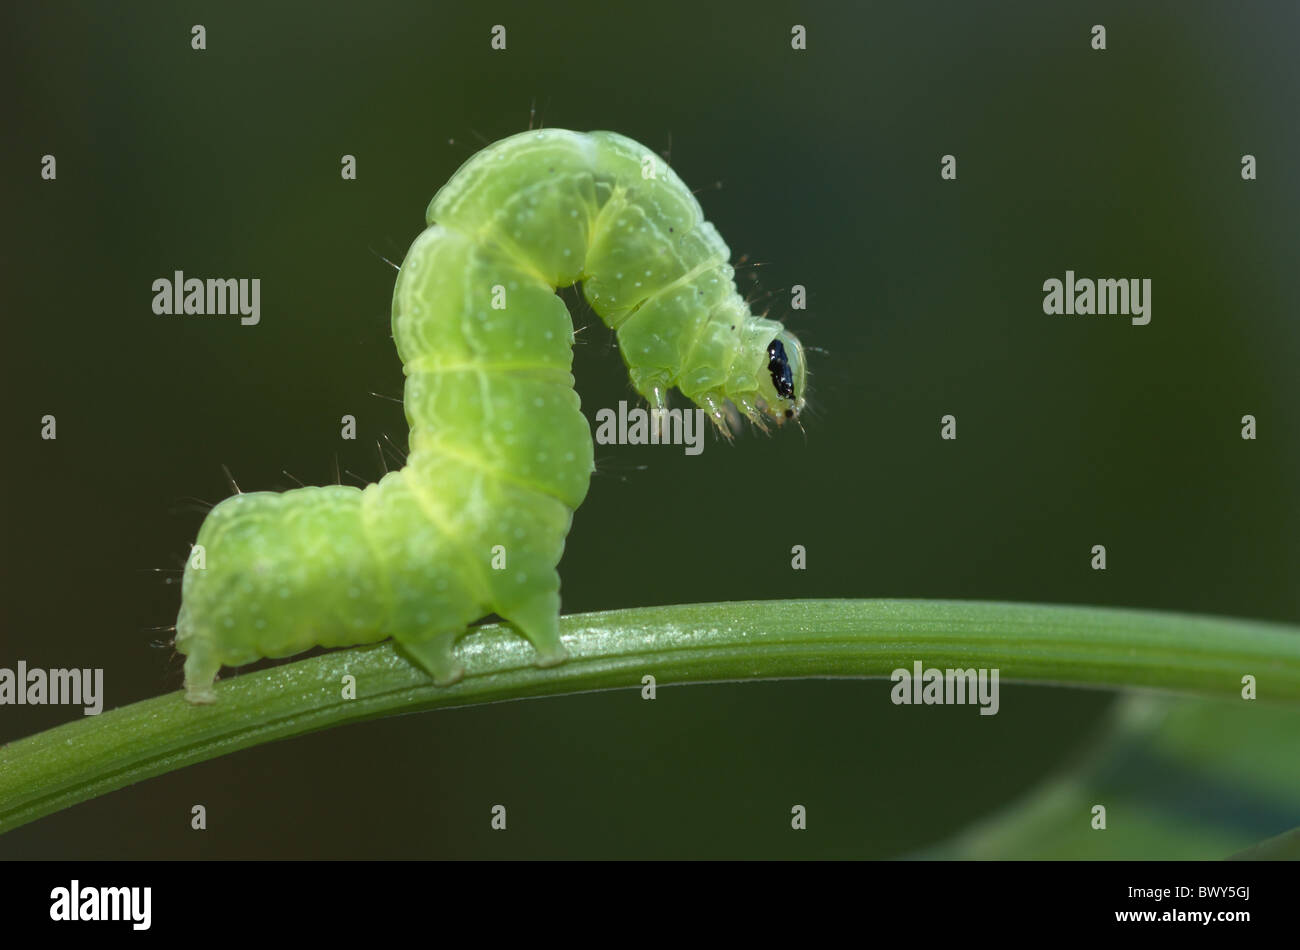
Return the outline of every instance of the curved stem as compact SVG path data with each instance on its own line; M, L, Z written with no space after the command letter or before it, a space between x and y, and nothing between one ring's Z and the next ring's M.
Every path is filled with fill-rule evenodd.
M177 692L72 722L0 748L0 832L149 777L252 746L355 721L422 710L613 688L638 688L647 674L659 684L802 677L885 677L920 660L926 668L998 668L1001 680L1118 688L1150 688L1228 697L1239 697L1243 675L1256 676L1260 699L1300 703L1300 628L1259 622L1148 611L985 602L872 600L798 600L686 605L612 611L562 617L562 634L571 659L551 669L535 668L531 646L499 624L476 628L457 645L467 675L454 686L439 688L390 642L334 652L231 678L218 685L216 705L193 707ZM344 699L343 677L355 676L355 699Z

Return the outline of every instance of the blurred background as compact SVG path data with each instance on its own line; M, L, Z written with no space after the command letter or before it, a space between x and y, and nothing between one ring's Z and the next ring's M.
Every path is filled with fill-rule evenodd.
M357 485L383 474L375 440L405 444L401 371L388 326L394 274L434 192L475 149L533 124L620 131L669 156L733 251L742 289L814 348L807 429L708 444L700 457L652 446L597 446L598 471L561 563L565 612L696 601L806 597L947 597L1147 607L1300 622L1296 248L1300 7L1269 3L886 3L818 10L780 3L368 4L63 3L6 7L5 289L3 583L0 599L0 666L103 667L107 709L179 688L181 660L165 644L179 604L179 572L207 505L229 494L222 464L246 491L343 481ZM126 788L0 837L0 856L13 858L894 857L930 850L1086 762L1120 702L1111 693L1005 684L996 718L962 707L893 707L883 679L663 688L653 704L633 690L397 717L252 749ZM1153 772L1148 807L1173 785L1210 845L1107 836L1098 856L1215 857L1300 824L1300 775L1245 792L1210 763L1188 773L1138 753L1118 773ZM1043 281L1069 270L1080 276L1152 278L1152 321L1043 315ZM178 269L190 276L260 277L262 320L153 314L151 282ZM581 333L574 372L586 412L633 398L609 331L568 291ZM1300 761L1300 717L1274 712L1221 738L1226 748L1261 744L1253 760ZM0 707L0 742L81 716L77 707ZM488 808L509 804L510 833L490 833ZM792 802L809 807L809 832L789 833ZM207 806L209 831L189 831L191 804ZM939 418L957 416L959 440L940 441ZM790 312L791 285L808 288L808 310ZM358 418L357 441L339 439L341 415ZM1108 570L1089 569L1090 547L1107 546ZM807 547L807 571L790 570L791 545ZM340 180L342 155L356 155L358 180ZM956 155L958 180L940 180L942 155ZM489 49L492 25L507 26L507 50ZM57 156L57 181L40 180L43 154ZM57 441L39 438L43 414L57 416ZM1239 438L1244 413L1258 418L1258 440ZM1240 178L1245 153L1258 157L1258 181ZM791 50L792 24L807 27L807 50ZM1107 27L1106 51L1089 47L1094 23ZM191 50L192 25L206 27L206 51Z

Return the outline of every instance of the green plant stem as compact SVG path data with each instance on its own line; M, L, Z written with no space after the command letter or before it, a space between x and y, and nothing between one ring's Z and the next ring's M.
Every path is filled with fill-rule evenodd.
M1146 611L984 602L871 600L812 600L687 605L622 610L564 617L561 630L571 659L551 669L535 668L531 646L506 627L479 626L456 647L468 673L457 685L439 688L390 642L329 653L224 680L212 706L190 706L178 692L77 720L0 748L0 832L129 784L241 749L346 723L421 710L613 688L640 688L647 674L659 684L806 677L884 677L919 660L927 667L997 668L1001 680L1117 688L1150 688L1239 699L1243 675L1256 676L1260 699L1300 703L1300 628L1249 621ZM343 699L343 677L355 676L356 699ZM885 687L863 703L889 702Z

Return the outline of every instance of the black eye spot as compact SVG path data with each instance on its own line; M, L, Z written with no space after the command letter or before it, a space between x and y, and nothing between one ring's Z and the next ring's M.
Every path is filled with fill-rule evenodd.
M779 339L775 339L768 344L769 368L774 388L779 395L786 398L794 398L793 377L783 345Z
M793 410L789 409L786 409L784 415L786 419L793 418L794 414Z

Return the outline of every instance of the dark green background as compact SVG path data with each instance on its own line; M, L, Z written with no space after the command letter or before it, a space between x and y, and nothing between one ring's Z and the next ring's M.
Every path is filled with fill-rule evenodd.
M574 524L562 568L565 612L664 603L799 596L923 596L1142 606L1298 621L1300 424L1297 420L1298 7L1281 3L647 4L475 4L75 4L7 6L5 194L4 561L0 665L104 667L109 707L179 688L180 658L153 645L176 616L179 569L208 503L227 495L223 463L246 491L334 481L334 467L377 478L376 437L406 438L400 405L401 372L388 332L392 268L420 229L427 200L479 144L527 128L531 103L547 126L616 129L670 155L699 198L735 255L763 265L738 272L813 347L808 430L708 445L698 459L655 447L598 447L598 474ZM12 857L626 857L893 856L932 844L1009 801L1077 753L1113 698L1105 693L1005 685L996 718L967 707L895 708L879 679L666 688L649 704L634 690L418 715L358 725L239 753L114 793L4 836L0 854ZM1070 268L1080 275L1152 278L1153 321L1043 315L1041 282ZM261 277L262 321L153 315L151 282L179 268L191 276ZM588 412L632 396L608 331L579 306L578 387ZM14 739L80 715L67 707L0 707L0 741ZM789 832L790 803L809 806L809 832ZM510 832L489 832L489 807L508 804ZM787 287L808 286L809 310L790 314ZM209 831L188 830L191 804L208 806ZM938 439L942 414L958 415L959 441ZM358 417L358 442L338 439L341 414ZM1240 180L1240 155L1258 156L1259 181ZM808 51L789 49L791 23L808 26ZM1109 570L1088 569L1092 544L1108 546ZM1239 439L1241 415L1258 416L1259 441ZM342 154L358 156L359 180L339 180ZM939 180L942 154L958 156L958 181ZM488 49L492 24L508 26L508 50ZM39 180L42 154L58 157L58 181ZM57 415L58 441L39 439L39 418ZM1091 24L1107 26L1108 50L1089 49ZM206 25L208 50L190 50L191 24ZM789 569L794 543L808 547L808 570Z

